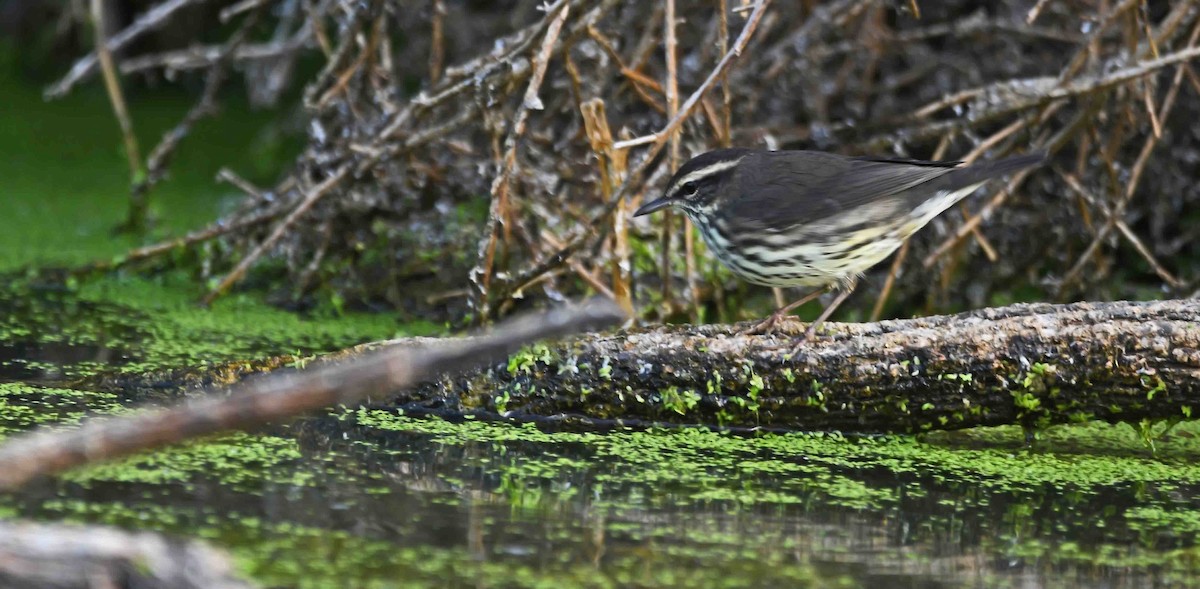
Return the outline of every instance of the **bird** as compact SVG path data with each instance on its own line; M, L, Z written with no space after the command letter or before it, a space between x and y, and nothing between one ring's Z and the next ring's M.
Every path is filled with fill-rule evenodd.
M773 287L809 287L815 290L777 311L747 332L768 334L790 311L832 289L840 291L805 332L799 343L814 337L816 330L852 292L863 273L890 255L935 217L992 179L1043 163L1047 154L1039 152L964 165L959 161L931 161L868 156L849 156L818 151L723 148L699 154L677 169L660 197L635 210L634 218L669 208L682 210L690 219L715 258L746 282Z

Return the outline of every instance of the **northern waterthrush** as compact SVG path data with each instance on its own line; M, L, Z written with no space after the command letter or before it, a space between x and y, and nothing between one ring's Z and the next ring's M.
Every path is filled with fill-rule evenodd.
M735 148L710 151L691 159L674 174L661 197L640 207L633 216L645 215L671 206L683 210L694 223L713 254L739 277L759 285L819 287L807 296L778 310L757 328L769 328L796 307L819 296L826 288L839 286L843 289L806 331L805 339L850 295L859 276L900 247L906 239L944 211L990 179L1041 163L1045 156L1039 153L961 166L961 162L854 157L811 151L767 151Z

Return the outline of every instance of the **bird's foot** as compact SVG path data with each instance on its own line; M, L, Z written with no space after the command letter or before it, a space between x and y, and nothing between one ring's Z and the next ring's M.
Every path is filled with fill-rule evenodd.
M788 316L790 309L779 309L763 320L753 325L746 329L740 331L735 334L739 336L758 335L768 335L774 332L777 328Z

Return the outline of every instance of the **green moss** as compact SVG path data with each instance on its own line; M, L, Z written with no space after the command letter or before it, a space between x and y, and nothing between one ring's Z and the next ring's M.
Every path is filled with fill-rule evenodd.
M702 396L691 390L680 390L676 387L672 387L659 391L659 396L664 407L681 415L686 415L690 410L694 409L702 398Z
M554 359L548 347L544 344L535 344L523 348L509 358L507 366L508 372L514 375L518 373L531 374L540 362L543 367L548 367L553 364Z
M684 473L711 473L714 486L731 475L721 469L732 469L747 455L760 455L765 451L779 461L797 461L830 469L871 470L881 468L898 474L939 472L942 479L962 481L999 491L1027 490L1047 485L1071 487L1088 494L1101 487L1136 483L1169 484L1200 482L1200 467L1191 462L1200 457L1200 447L1189 440L1200 431L1200 425L1184 424L1158 460L1144 452L1138 441L1108 425L1060 426L1047 431L1047 444L1063 450L1057 454L1012 452L1025 446L1019 428L997 428L938 436L927 435L927 443L906 436L847 440L839 436L811 434L771 434L750 438L700 430L633 432L607 434L547 433L531 427L515 427L481 422L453 424L436 420L421 420L376 410L360 410L355 417L361 425L392 431L414 431L436 436L441 444L460 444L484 440L514 440L541 444L586 443L599 457L618 457L625 462L661 466L663 474L643 473L640 477L667 478Z

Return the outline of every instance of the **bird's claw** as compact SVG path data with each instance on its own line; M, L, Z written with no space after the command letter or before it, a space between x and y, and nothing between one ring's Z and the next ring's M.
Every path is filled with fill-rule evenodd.
M740 336L759 335L768 335L774 332L777 327L786 317L786 313L775 312L763 320L743 330L739 331L736 335Z

